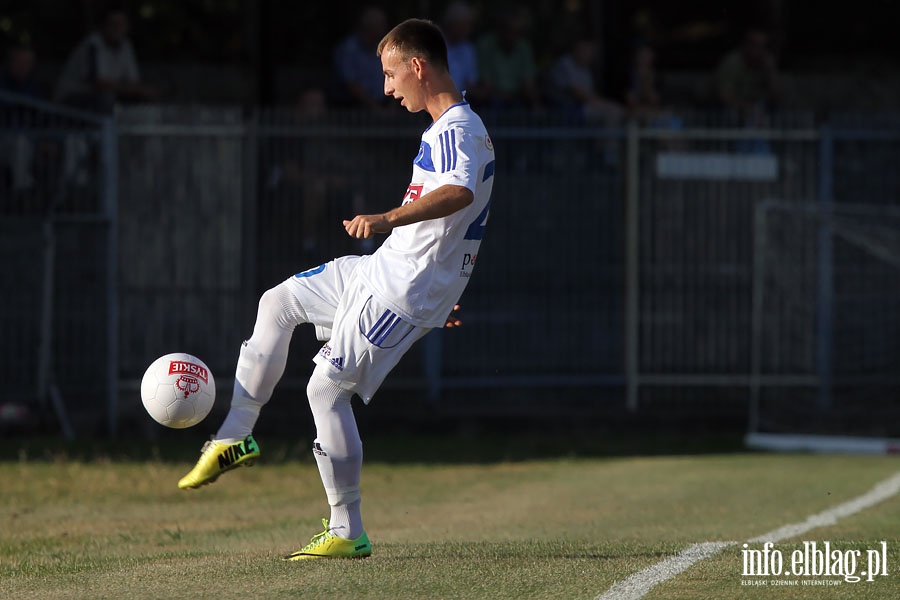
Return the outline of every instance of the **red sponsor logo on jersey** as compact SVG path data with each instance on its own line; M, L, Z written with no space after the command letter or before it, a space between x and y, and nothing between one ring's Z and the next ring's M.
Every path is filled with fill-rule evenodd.
M199 365L184 361L171 361L169 367L168 374L171 375L178 374L195 376L197 378L208 384L208 377L209 377L207 369Z
M407 203L412 202L416 200L421 197L424 186L424 184L415 184L411 183L408 187L407 191L403 199L403 204Z

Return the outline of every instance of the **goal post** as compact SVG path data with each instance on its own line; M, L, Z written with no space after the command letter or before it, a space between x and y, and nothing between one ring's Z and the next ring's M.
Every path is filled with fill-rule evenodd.
M900 209L871 205L823 205L769 201L758 205L755 216L752 315L751 387L747 442L749 446L774 449L832 450L850 452L894 452L900 445L900 365Z

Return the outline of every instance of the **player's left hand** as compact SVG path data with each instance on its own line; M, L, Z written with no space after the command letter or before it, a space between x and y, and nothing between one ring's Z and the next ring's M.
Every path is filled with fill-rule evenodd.
M391 228L385 215L382 214L378 215L357 215L351 220L343 220L343 224L348 234L352 237L359 239L368 238L377 233L385 233L390 232Z
M461 309L460 305L456 304L453 308L450 314L447 318L444 327L447 328L459 327L462 325L462 321L459 319L455 313Z

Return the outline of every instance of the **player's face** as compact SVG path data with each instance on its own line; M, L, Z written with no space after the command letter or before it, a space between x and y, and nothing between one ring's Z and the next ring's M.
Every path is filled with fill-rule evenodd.
M402 56L392 48L382 53L381 57L384 75L384 93L398 100L410 112L422 111L425 107L422 101L420 81L412 67L412 61L404 61Z

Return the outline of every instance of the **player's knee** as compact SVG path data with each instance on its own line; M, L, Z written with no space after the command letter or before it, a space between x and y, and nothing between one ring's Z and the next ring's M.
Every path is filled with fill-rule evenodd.
M345 390L338 385L328 377L314 370L309 380L307 387L307 394L311 408L315 411L316 409L335 410L336 407L345 402L349 404L352 393Z
M281 311L281 303L279 299L279 294L277 286L268 290L261 295L258 305L258 312L259 316L264 316L271 319L275 319Z
M314 372L308 381L306 390L307 396L311 405L318 402L323 396L323 392L327 389L325 383L330 383L326 380L325 382L321 380L325 379Z
M293 329L297 325L306 321L298 300L283 283L268 290L261 295L258 306L258 319L266 319L285 329Z

